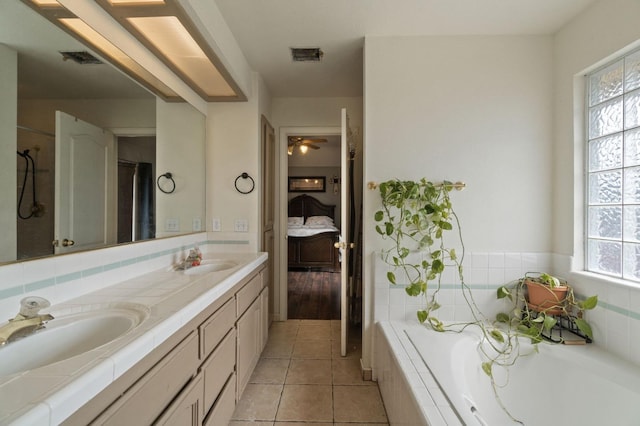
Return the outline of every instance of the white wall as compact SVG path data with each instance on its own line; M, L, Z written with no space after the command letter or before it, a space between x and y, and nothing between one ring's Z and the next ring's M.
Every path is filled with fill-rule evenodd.
M205 183L205 116L190 105L185 103L166 103L158 98L156 107L157 115L156 160L156 177L170 171L175 182L175 192L168 194L161 192L156 185L156 236L160 237L204 230L205 210L205 197L204 193ZM176 232L170 232L165 228L167 219L178 219L180 229ZM193 230L194 220L199 220L202 228ZM164 186L167 182L163 177L160 182L165 190L171 190L171 186Z
M206 181L207 217L207 230L212 230L212 218L218 218L221 222L221 232L215 234L214 239L231 242L235 241L245 244L245 250L254 251L258 250L260 175L261 169L259 160L260 124L260 107L259 96L261 83L259 77L254 73L253 86L247 102L229 103L208 103L207 124L207 177ZM242 194L235 189L235 181L245 171L255 181L255 188L250 194ZM234 232L235 220L246 220L248 224L248 232ZM248 182L240 177L238 184L242 190Z
M16 128L17 118L17 53L4 45L0 45L0 93L2 93L0 100L0 179L2 183L0 197L3 201L0 207L0 228L3 234L0 244L0 262L16 259L16 178L16 144L17 132Z
M368 37L365 41L365 105L364 180L378 182L393 178L464 181L468 185L465 191L451 195L461 219L467 251L472 252L493 252L548 252L551 246L550 227L552 212L550 187L552 180L552 38L543 36L518 37L514 36L477 37ZM363 364L371 366L371 350L374 282L372 256L384 245L374 229L373 215L380 205L377 192L366 190L364 204L365 337L363 341Z
M554 140L554 176L552 188L554 196L553 246L556 257L556 273L569 278L580 294L598 294L600 306L588 316L593 327L596 343L640 365L640 286L596 277L592 274L580 273L583 266L583 223L582 219L584 182L583 177L584 151L585 142L583 133L584 119L584 73L626 50L640 45L640 27L637 20L640 15L640 2L631 0L602 0L595 3L556 34L554 42L554 115L555 119Z

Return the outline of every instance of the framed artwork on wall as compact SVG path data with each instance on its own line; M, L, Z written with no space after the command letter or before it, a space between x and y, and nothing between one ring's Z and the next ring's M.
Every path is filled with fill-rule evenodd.
M326 192L326 180L325 176L301 176L299 177L288 177L288 192Z

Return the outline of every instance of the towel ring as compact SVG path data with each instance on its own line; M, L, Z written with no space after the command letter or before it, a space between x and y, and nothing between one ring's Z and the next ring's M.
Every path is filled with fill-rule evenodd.
M235 188L239 193L244 194L248 194L252 192L254 190L255 186L255 181L248 173L244 172L236 178L234 184ZM244 179L248 179L250 180L251 188L246 191L241 190L238 186L238 182L240 178Z
M163 192L163 193L170 194L174 192L176 187L176 184L172 176L172 173L168 172L157 177L157 185L159 190ZM160 180L161 178L165 178L171 182L172 186L170 190L164 190L160 184Z

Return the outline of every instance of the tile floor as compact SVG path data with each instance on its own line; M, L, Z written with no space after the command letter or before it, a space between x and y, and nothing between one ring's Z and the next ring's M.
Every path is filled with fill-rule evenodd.
M230 426L292 426L309 424L315 426L338 425L359 426L388 425L387 417L376 382L362 380L360 371L361 343L358 336L350 340L347 357L340 357L340 321L317 320L290 320L285 322L274 322L270 329L268 343L235 411Z

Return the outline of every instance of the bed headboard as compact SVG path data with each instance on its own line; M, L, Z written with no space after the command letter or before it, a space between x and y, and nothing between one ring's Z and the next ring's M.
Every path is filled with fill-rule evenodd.
M305 219L311 216L328 216L335 220L335 205L327 205L322 203L315 198L306 194L302 194L294 198L289 201L288 214L289 217L304 217Z

